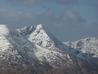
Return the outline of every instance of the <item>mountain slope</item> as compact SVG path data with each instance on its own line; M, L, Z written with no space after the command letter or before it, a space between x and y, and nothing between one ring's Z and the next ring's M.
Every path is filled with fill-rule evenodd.
M66 46L61 42L55 38L52 34L46 31L42 26L43 25L38 25L35 27L32 26L23 28L16 31L10 31L4 24L4 27L0 28L0 44L1 42L0 49L0 74L14 74L12 73L19 74L96 74L98 73L96 69L93 69L94 64L91 61L92 65L86 60L76 55L79 53L78 50L73 49ZM4 43L4 47L3 45Z
M68 46L66 46L55 38L51 33L47 32L47 30L45 30L45 28L40 24L41 25L37 25L35 28L35 30L33 30L30 34L26 35L25 35L28 39L29 41L35 44L37 44L37 46L41 46L39 47L43 48L53 51L57 51L64 54L61 55L63 55L68 54L70 59L70 53L72 56L76 56L76 57L81 59L84 60L89 63L92 67L93 68L95 69L96 68L96 64L94 60L93 61L91 57L86 55L87 54L81 54L83 53L73 48L71 48ZM52 56L51 54L50 58ZM22 35L22 32L21 33Z
M71 42L65 42L66 45L79 50L83 52L83 53L87 53L91 55L93 57L98 57L98 39L93 37L88 37L88 38L77 40L79 41Z
M28 40L31 42L33 43L31 44L35 44L36 48L36 52L34 52L34 53L38 59L38 60L42 62L46 62L47 61L48 62L50 66L55 67L57 67L61 65L64 65L65 62L64 62L66 58L68 60L69 58L69 61L66 62L70 62L69 56L69 55L64 54L64 50L60 49L57 47L55 47L59 44L55 43L56 42L51 39L57 40L54 38L56 37L52 37L52 39L48 36L46 32L43 28L42 25L38 25L34 31L33 32L32 31L30 35L26 35L26 39L28 36ZM24 31L22 34L21 30L18 30L19 33L24 36Z

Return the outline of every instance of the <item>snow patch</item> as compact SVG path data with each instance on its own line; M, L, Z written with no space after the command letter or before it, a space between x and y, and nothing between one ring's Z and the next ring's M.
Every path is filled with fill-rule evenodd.
M1 25L0 23L0 34L7 35L9 34L9 30L6 25Z

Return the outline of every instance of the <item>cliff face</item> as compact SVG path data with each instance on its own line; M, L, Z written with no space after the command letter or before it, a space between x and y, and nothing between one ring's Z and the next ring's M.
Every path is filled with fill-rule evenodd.
M54 37L53 35L45 30L42 25L38 25L35 27L31 26L20 29L17 30L13 32L11 31L6 27L0 28L0 74L35 74L97 74L98 68L98 66L94 66L96 65L95 61L91 61L92 58L88 57L87 56L82 54L83 53L75 49L65 45ZM85 59L83 58L84 56L85 58ZM84 60L87 59L89 59L88 60Z

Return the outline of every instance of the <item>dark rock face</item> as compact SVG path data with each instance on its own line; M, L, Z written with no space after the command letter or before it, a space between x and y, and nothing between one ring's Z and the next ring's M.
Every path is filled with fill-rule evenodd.
M0 32L0 43L1 41L0 50L0 74L98 74L98 66L95 67L95 63L92 62L90 56L89 58L86 56L85 55L83 56L81 52L77 50L76 50L64 45L51 34L49 34L43 29L42 25L38 25L37 28L32 26L30 27L26 27L20 30L14 32L10 32L2 34ZM4 29L6 30L5 26ZM85 58L85 59L83 58L84 56ZM8 32L8 29L7 30Z

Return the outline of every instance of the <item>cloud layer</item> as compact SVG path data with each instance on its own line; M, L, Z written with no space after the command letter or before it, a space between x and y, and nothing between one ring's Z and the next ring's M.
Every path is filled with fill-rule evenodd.
M98 18L97 1L95 0L92 3L92 0L88 1L88 0L83 1L85 0L0 0L3 2L0 2L1 3L2 3L0 7L0 23L3 24L8 24L9 27L13 29L17 27L15 26L21 27L25 25L37 24L41 24L40 23L46 26L47 29L51 30L54 35L63 40L74 40L79 39L83 37L92 36L98 36L97 31L98 33Z

